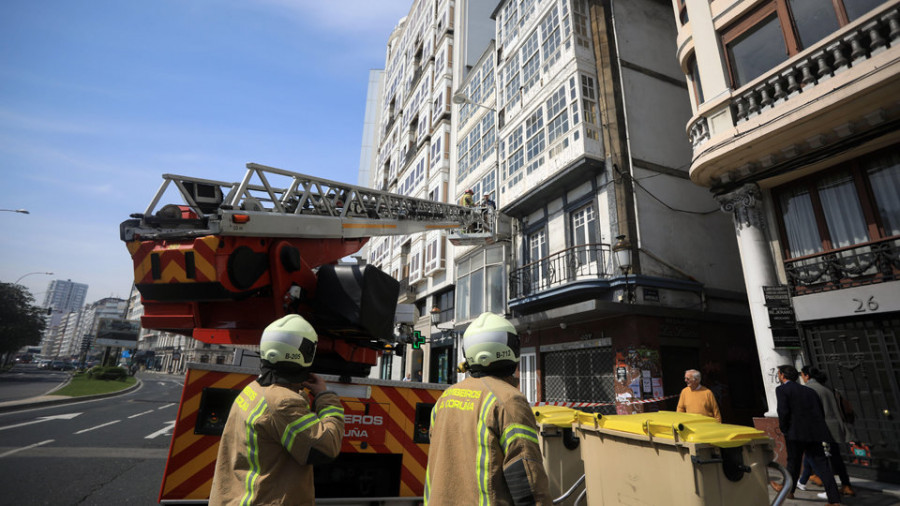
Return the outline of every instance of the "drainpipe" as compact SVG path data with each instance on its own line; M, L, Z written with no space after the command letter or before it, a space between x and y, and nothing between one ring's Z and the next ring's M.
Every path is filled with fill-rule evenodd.
M617 225L616 235L626 235L632 247L632 272L640 274L639 236L638 238L629 141L619 56L618 55L612 4L612 0L589 0L588 3L595 59L597 64L598 95L607 168L611 171L615 196L615 209Z

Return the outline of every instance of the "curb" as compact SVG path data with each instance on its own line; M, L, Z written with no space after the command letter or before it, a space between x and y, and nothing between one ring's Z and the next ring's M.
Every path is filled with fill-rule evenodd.
M30 398L0 403L0 413L4 413L36 408L67 404L116 396L131 392L141 387L143 383L141 379L136 378L137 380L135 384L124 389L118 391L102 394L72 397L68 396L51 396L52 392L59 390L68 384L73 376L69 376L69 379L57 387L51 390L44 395Z

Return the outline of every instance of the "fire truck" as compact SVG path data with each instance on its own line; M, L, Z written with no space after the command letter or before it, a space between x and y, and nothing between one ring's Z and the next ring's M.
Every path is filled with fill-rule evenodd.
M372 265L343 264L339 261L359 251L371 237L447 230L454 244L470 245L488 242L509 231L509 222L489 209L471 208L340 183L250 162L241 181L227 182L168 174L146 210L121 223L120 235L133 259L135 285L141 294L143 307L142 328L185 334L204 343L236 346L236 357L252 356L264 327L285 314L299 313L315 327L320 338L313 371L325 376L330 389L338 391L345 411L345 433L341 453L335 462L315 469L317 503L410 503L422 498L428 447L428 424L431 408L446 385L365 378L380 356L398 345L395 316L400 283ZM235 395L257 375L258 367L239 365L189 364L158 502L163 504L203 502L209 497L220 435ZM174 195L178 203L161 203Z

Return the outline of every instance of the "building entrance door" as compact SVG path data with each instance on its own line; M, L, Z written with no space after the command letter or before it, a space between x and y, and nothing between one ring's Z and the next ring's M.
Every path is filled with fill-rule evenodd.
M832 322L803 326L804 345L809 354L813 366L825 372L828 377L828 385L844 394L853 406L856 417L853 429L859 442L865 443L869 446L872 458L870 467L878 470L878 477L883 480L900 481L900 391L900 318L885 317L862 319L843 319Z

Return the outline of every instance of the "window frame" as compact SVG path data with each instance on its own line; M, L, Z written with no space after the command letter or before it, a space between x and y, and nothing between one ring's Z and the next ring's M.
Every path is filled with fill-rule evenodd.
M866 246L896 237L887 235L881 216L876 211L877 203L871 187L871 183L866 175L868 168L862 165L861 160L871 157L875 157L890 150L896 150L899 146L895 145L882 150L876 151L836 165L778 187L772 189L773 201L778 221L778 229L783 260L790 262L818 257L827 254ZM834 173L845 170L850 172L865 222L868 241L861 242L838 248L834 247L819 194L818 183ZM783 210L780 204L781 193L801 186L809 193L822 250L811 254L792 257L784 220Z
M788 60L804 50L801 44L796 21L789 5L790 0L767 0L733 23L722 30L719 35L731 87L737 90L735 71L727 48L728 44L756 26L764 19L774 12L779 23ZM839 29L844 27L850 22L842 0L831 0L838 21ZM684 0L677 0L680 6Z

